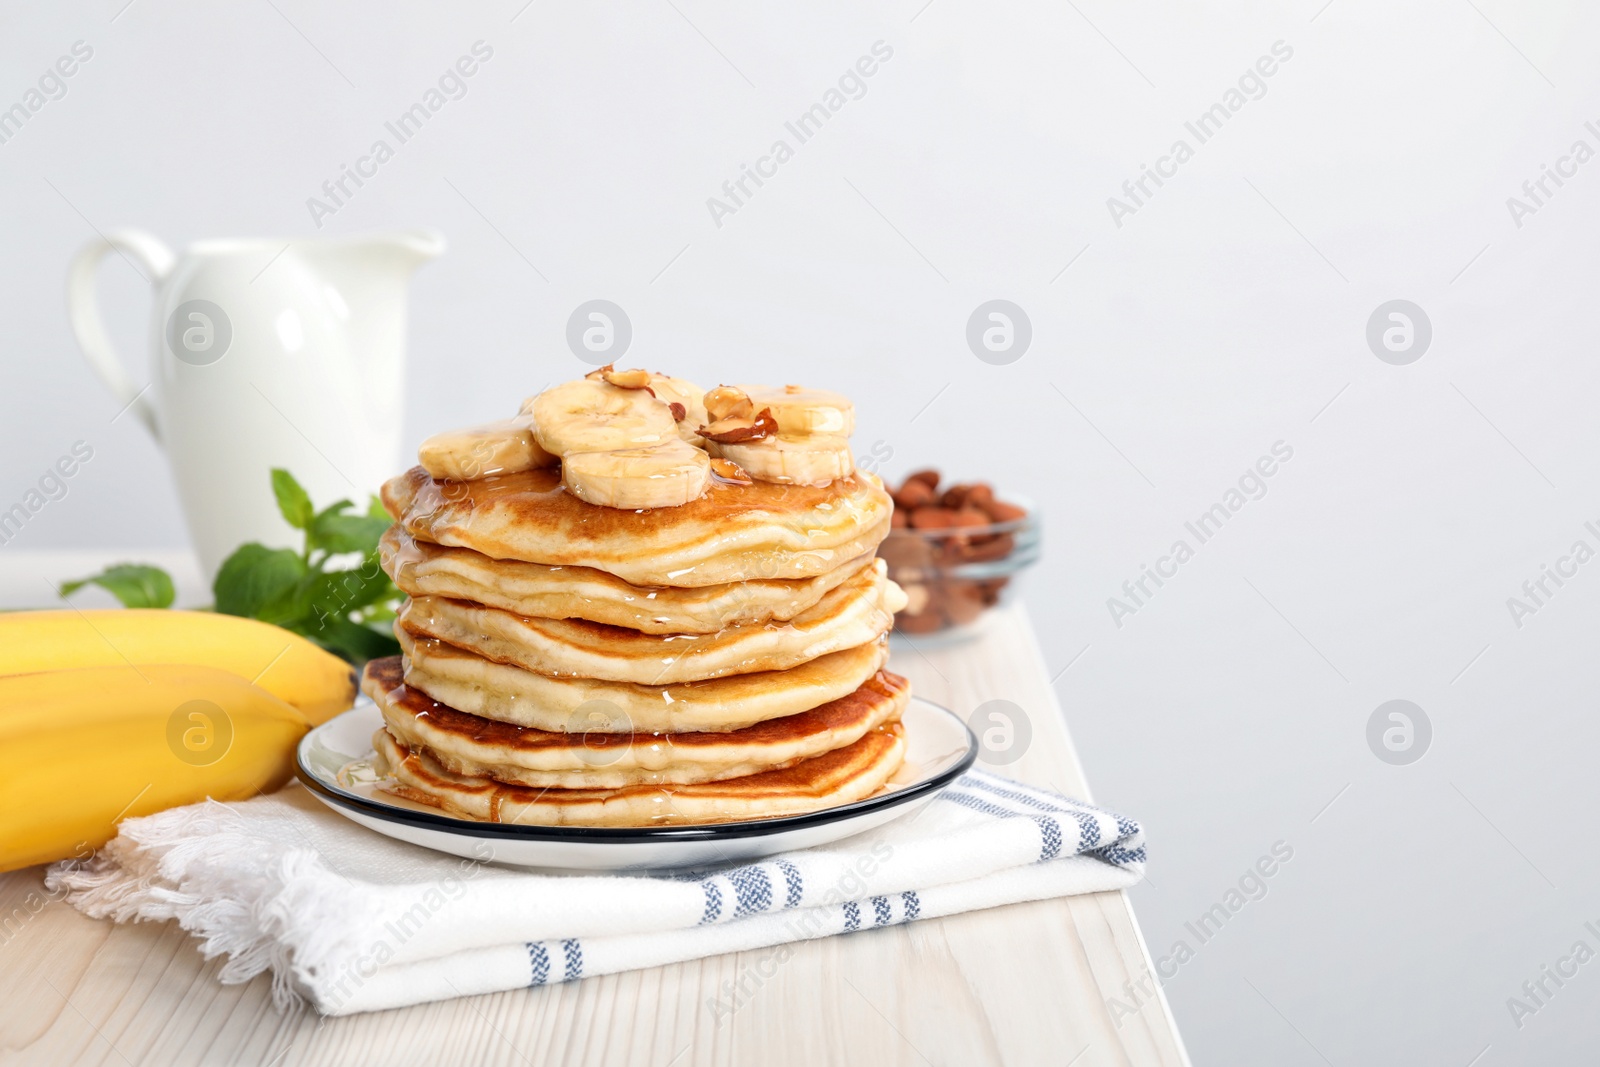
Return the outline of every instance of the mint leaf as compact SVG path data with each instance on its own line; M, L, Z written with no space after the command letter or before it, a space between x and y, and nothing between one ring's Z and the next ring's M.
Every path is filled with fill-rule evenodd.
M329 507L314 518L310 531L314 547L325 549L330 555L355 552L365 555L375 550L379 539L393 522L385 512L381 519L366 515L341 514ZM344 507L351 507L349 501L340 501Z
M149 565L125 563L109 566L99 574L83 579L64 582L61 587L61 596L65 597L90 583L111 592L123 606L129 608L169 608L175 600L174 585L169 575L159 568Z
M304 531L304 550L272 549L255 542L240 546L223 564L213 585L216 611L272 623L308 638L356 664L375 657L395 654L399 647L392 635L392 623L401 595L380 567L378 541L393 522L377 497L371 497L365 514L355 512L351 500L339 500L318 511L303 487L284 469L273 469L272 486L281 513L290 524ZM331 556L360 554L360 565L344 570L324 570Z
M307 631L303 634L325 648L355 663L361 663L371 659L398 654L400 647L387 626L382 630L370 628L345 619L335 619L317 629Z
M353 507L353 503L347 499L341 499L317 512L310 525L315 528L316 523L327 516L341 513Z
M394 596L396 592L387 575L379 567L376 555L366 557L361 568L318 574L312 580L308 611L319 620L330 618L346 618L352 613Z
M215 608L219 613L277 621L272 615L282 616L283 608L310 571L298 553L290 549L271 549L253 541L237 548L221 566L213 583Z
M272 487L281 514L289 524L297 529L308 529L314 515L314 510L308 493L286 469L273 468L271 472Z

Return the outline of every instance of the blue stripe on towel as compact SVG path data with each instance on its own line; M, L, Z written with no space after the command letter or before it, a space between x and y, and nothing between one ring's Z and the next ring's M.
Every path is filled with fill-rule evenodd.
M769 910L772 905L772 884L767 872L758 866L745 866L727 871L726 876L734 887L736 898L735 918Z
M530 986L540 986L545 984L548 980L550 968L550 960L548 952L542 943L528 943L527 947L530 959L531 975Z
M777 865L784 874L786 882L786 895L784 907L788 909L798 906L802 898L803 888L803 879L797 867L788 860L776 860Z
M874 926L883 926L889 924L891 917L891 910L887 898L883 896L873 896L871 900L875 917Z
M845 931L854 931L860 929L860 910L857 902L847 901L842 904L845 923L844 927Z
M920 899L915 891L906 891L901 894L904 905L904 917L903 922L909 922L918 918L920 914Z
M1054 812L1066 812L1068 808L1038 795L1017 790L1004 788L987 779L973 776L966 776L958 783L969 788L974 788L1042 810Z
M981 790L988 794L1041 810L1072 815L1079 825L1079 841L1077 851L1096 855L1119 865L1144 861L1143 848L1132 850L1118 847L1118 842L1105 842L1105 826L1097 815L1115 822L1119 842L1131 840L1142 833L1139 823L1108 810L1067 798L1058 798L1060 802L1051 802L1049 795L1041 796L1032 794L1019 784L1017 789L1006 788L987 775L969 774L958 781L957 786ZM991 815L1000 814L996 808L983 806L981 801L974 802L951 797L969 807Z
M582 977L583 956L580 942L576 939L567 939L562 942L562 947L565 958L565 980L575 980Z
M941 799L948 800L980 812L999 818L1010 818L1017 817L1018 813L1002 808L989 802L969 794L957 791L953 787L937 795Z
M1136 822L1118 814L1096 806L1068 798L1059 797L1052 800L1052 795L1031 793L1019 783L1011 783L1016 789L1007 789L990 777L969 774L958 781L958 785L983 791L1043 810L1073 814L1086 830L1085 814L1104 816L1116 823L1118 835L1125 840L1139 833L1141 829ZM1096 844L1103 834L1096 819L1094 833L1090 836Z
M1041 838L1040 862L1055 858L1060 854L1063 842L1059 824L1053 816L1041 814L1030 816L1039 827ZM1018 813L1002 808L976 797L950 789L942 793L941 797L986 814L1005 819L1024 817Z
M1036 815L1031 817L1039 827L1041 836L1041 850L1039 860L1041 862L1056 858L1061 852L1063 841L1060 825L1054 817L1049 815Z
M720 917L722 909L722 892L712 879L705 879L701 883L706 898L703 913L699 924L704 925L714 922Z
M1113 845L1102 849L1096 850L1093 854L1112 864L1125 867L1135 864L1143 864L1147 858L1144 846L1130 850L1117 845Z
M1078 824L1079 837L1074 854L1088 854L1122 867L1145 863L1146 856L1143 844L1131 849L1124 844L1140 837L1142 830L1137 822L1093 806L1067 801L1067 806L1047 805L1015 793L1016 802L1047 808L1055 813L1072 816ZM1004 808L983 798L961 791L961 787L980 788L993 796L1005 796L1012 792L975 776L966 776L938 796L983 814L1002 819L1031 817L1039 827L1042 839L1040 861L1052 859L1061 854L1064 844L1059 823L1053 815L1035 814L1027 817L1024 813ZM1104 832L1097 813L1115 822L1119 836L1117 840L1104 844Z

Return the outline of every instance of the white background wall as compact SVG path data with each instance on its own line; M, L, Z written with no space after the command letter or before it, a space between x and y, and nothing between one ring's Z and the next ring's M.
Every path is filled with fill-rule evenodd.
M1100 800L1147 822L1153 862L1135 901L1158 957L1280 840L1294 856L1166 985L1197 1063L1576 1064L1600 1039L1600 962L1587 965L1519 1028L1505 1002L1600 923L1595 700L1600 563L1590 563L1519 629L1505 602L1600 519L1595 300L1600 161L1589 162L1518 228L1505 201L1580 138L1600 150L1600 20L1578 3L1179 3L726 5L697 0L627 4L358 4L116 0L79 6L8 3L0 17L0 99L9 104L78 39L94 57L0 154L0 285L4 310L0 506L9 505L76 439L92 441L97 458L2 552L80 546L178 547L185 538L161 454L88 373L66 327L62 282L67 259L97 229L136 224L168 239L313 233L305 201L481 38L495 57L322 232L433 225L447 233L451 251L416 275L412 311L407 444L440 427L502 415L550 379L585 371L562 342L568 313L597 296L626 307L637 331L629 359L701 380L799 380L853 394L861 412L858 444L887 443L892 476L929 463L1036 498L1048 524L1047 554L1026 589L1061 701ZM880 39L894 59L736 215L715 226L705 202ZM1105 602L1280 439L1294 457L1138 614L1115 626ZM1139 212L1115 226L1105 203L1280 40L1293 57ZM1009 367L980 363L963 340L969 312L996 296L1020 303L1033 322L1033 347ZM1419 703L1434 725L1431 749L1409 767L1381 763L1365 741L1369 715L1394 697ZM1421 361L1395 367L1376 359L1363 334L1376 306L1399 297L1425 308L1435 336ZM101 275L113 336L142 345L148 301L133 270L113 257Z

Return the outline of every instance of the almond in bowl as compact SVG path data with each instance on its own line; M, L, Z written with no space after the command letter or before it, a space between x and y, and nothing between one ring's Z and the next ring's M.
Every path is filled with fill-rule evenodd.
M982 482L942 485L940 472L931 469L913 472L892 493L895 503L891 531L877 552L887 562L890 577L902 587L909 603L896 615L895 630L901 634L965 633L1012 588L1014 575L1038 560L1039 525L1029 506L997 496L990 485Z

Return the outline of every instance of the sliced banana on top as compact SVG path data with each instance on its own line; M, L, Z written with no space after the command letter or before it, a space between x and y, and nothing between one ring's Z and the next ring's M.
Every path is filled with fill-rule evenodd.
M704 400L704 390L688 380L652 373L649 386L659 400L667 403L670 409L675 403L682 411L682 415L674 407L673 412L677 419L678 436L689 443L698 446L703 443L696 429L709 421Z
M564 457L571 453L644 448L679 439L677 422L668 404L644 388L622 388L601 380L582 379L550 387L522 406L533 415L538 442L547 451Z
M710 457L704 451L673 435L667 442L649 447L570 453L562 458L563 484L578 498L588 503L628 510L678 506L696 499L704 493L711 477Z
M854 469L853 457L846 437L832 434L792 434L780 432L760 439L736 442L707 441L706 447L711 455L733 461L754 479L768 483L820 486L849 476Z
M686 380L636 369L623 371L608 366L581 380L554 386L523 404L524 419L531 417L536 449L560 457L564 486L580 500L625 511L678 506L702 496L712 479L712 456L735 465L721 475L732 481L821 486L852 475L854 462L847 438L854 428L854 406L841 394L792 386L720 386L708 393ZM471 451L447 446L436 450L445 458ZM541 466L546 461L530 456L517 461Z
M704 494L711 479L710 457L695 444L704 414L703 392L690 382L637 369L620 371L609 365L584 379L555 386L524 403L523 411L531 414L540 446L560 456L563 484L575 497L590 504L626 510L636 510L684 505Z
M736 387L747 395L755 411L769 408L782 434L827 434L848 437L853 433L855 421L854 407L849 399L832 391L809 389L794 385L778 387L758 385L742 385Z
M546 450L536 439L531 415L520 416L463 429L442 432L426 439L419 448L419 462L432 477L441 479L471 480L554 466L559 463L559 457Z

